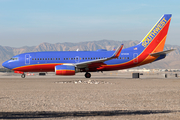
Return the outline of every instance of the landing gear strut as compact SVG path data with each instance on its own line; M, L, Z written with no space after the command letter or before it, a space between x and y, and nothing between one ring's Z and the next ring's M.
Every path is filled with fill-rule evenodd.
M24 78L25 78L25 74L22 74L21 77Z
M87 72L86 72L85 76L86 78L90 78L91 76L91 74Z

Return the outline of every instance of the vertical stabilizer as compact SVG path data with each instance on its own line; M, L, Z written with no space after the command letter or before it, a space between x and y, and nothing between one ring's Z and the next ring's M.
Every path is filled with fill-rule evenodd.
M170 14L164 14L160 19L150 31L144 38L141 42L140 45L142 45L144 48L145 49L150 52L152 48L154 49L153 52L156 52L163 51L166 39L166 38L168 31L171 18L172 15Z

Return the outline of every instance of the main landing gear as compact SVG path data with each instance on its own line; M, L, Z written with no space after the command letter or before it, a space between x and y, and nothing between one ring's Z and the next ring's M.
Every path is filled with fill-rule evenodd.
M90 78L91 76L91 74L87 72L86 72L85 76L86 78Z
M24 78L25 78L25 74L22 74L21 77Z

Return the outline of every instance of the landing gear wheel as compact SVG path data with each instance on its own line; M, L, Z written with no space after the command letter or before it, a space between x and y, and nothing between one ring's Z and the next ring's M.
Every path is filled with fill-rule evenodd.
M85 75L86 78L90 78L91 76L91 74L87 72Z
M24 78L25 78L25 74L22 74L21 77Z

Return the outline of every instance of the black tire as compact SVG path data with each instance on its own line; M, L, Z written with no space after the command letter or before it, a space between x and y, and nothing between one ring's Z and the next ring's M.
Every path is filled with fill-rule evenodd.
M85 76L86 78L90 78L91 76L91 74L90 73L86 73Z
M25 74L23 74L22 73L21 78L25 78Z

